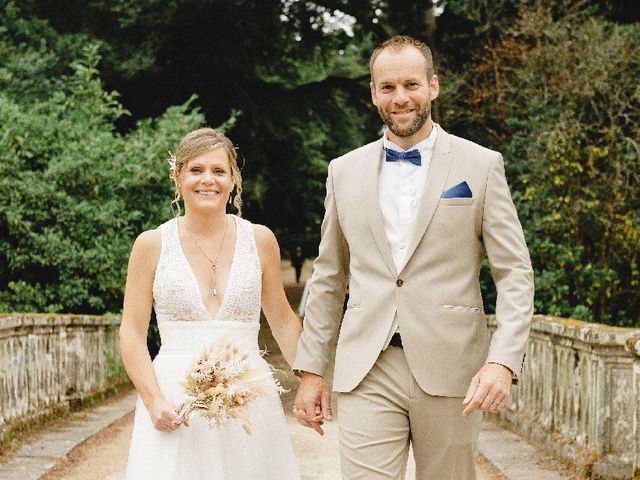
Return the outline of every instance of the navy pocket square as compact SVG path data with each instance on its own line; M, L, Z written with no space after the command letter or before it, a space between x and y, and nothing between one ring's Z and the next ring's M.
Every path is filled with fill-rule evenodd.
M468 185L466 181L464 181L450 188L442 193L441 198L472 198L472 192Z

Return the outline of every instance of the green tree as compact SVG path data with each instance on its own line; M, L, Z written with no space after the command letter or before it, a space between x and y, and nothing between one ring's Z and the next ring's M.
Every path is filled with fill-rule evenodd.
M119 132L128 132L139 118L159 116L169 105L182 104L195 93L208 124L218 125L234 111L243 112L229 133L245 160L245 215L253 221L266 224L275 229L284 245L303 242L311 253L318 239L327 161L375 137L379 124L368 105L368 71L365 58L371 41L357 26L351 36L337 25L340 8L352 10L371 24L374 18L368 2L299 2L276 0L174 0L170 2L147 0L142 2L118 1L69 2L64 5L66 15L60 15L59 1L24 1L22 16L45 19L64 36L84 36L100 42L105 56L102 68L107 87L121 93L121 102L132 115L119 117L116 123Z
M4 2L0 26L0 119L2 123L0 201L0 269L6 282L0 303L36 308L101 311L118 307L123 266L116 272L111 265L123 258L134 234L167 218L170 189L161 160L186 131L204 122L217 126L231 116L236 119L229 132L245 160L246 217L274 228L284 248L300 243L313 253L318 238L327 161L377 136L381 124L369 100L367 60L373 45L395 33L409 33L431 43L443 91L434 108L435 118L449 130L504 153L508 177L532 254L537 282L536 309L541 312L623 324L633 324L640 316L638 284L638 52L638 12L633 2L518 0L450 0L434 4L431 0L321 0L313 2L286 0L127 0L60 3L54 0ZM104 56L98 77L96 47ZM98 258L107 258L107 266L100 270ZM490 304L492 288L483 289ZM63 262L71 273L63 278ZM87 286L88 277L100 279Z
M487 132L491 144L505 152L507 168L526 233L536 273L536 308L539 312L626 325L634 324L640 316L638 255L640 251L639 126L640 97L637 80L640 70L640 57L635 47L640 39L639 24L617 25L588 15L582 10L570 7L563 11L553 10L540 2L533 7L522 9L512 28L486 50L469 75L470 95L460 111L471 112L470 124L492 126Z
M104 89L98 73L98 46L90 43L76 49L80 56L65 69L56 63L57 49L76 43L51 35L48 43L28 37L34 26L47 26L36 20L31 26L24 18L8 15L4 20L0 57L7 60L0 70L0 233L0 311L58 311L88 313L101 313L120 310L128 252L135 236L143 230L159 224L170 216L171 188L164 159L185 133L203 123L202 113L192 109L189 102L169 109L156 120L141 120L131 132L123 136L114 131L114 121L126 113L115 94ZM25 32L19 44L9 33ZM41 59L29 64L28 58Z

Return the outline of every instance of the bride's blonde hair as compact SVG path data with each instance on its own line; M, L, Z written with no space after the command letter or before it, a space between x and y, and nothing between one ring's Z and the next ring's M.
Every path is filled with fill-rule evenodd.
M236 208L238 217L242 215L242 178L240 169L237 163L237 154L236 149L232 142L221 132L211 128L207 127L190 132L182 139L174 156L169 159L171 170L170 177L174 182L175 189L172 204L172 209L175 207L179 216L180 212L180 204L181 194L178 180L184 168L189 161L211 150L219 148L224 148L227 154L230 166L232 179L235 188L230 194L229 202Z

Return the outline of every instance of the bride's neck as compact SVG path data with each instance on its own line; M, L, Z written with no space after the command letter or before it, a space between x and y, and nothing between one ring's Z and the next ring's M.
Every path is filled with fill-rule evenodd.
M218 231L224 230L227 220L225 212L215 213L216 214L199 215L192 212L186 212L182 218L183 223L188 229L188 230L194 234L208 235Z

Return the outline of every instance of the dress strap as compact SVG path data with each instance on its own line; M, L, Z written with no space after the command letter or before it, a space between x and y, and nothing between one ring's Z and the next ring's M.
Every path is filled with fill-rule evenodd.
M178 240L177 231L177 218L172 218L159 226L161 234L161 245L160 262L169 260L172 255L175 255L176 251L176 241Z
M252 223L250 221L237 217L238 233L238 246L241 250L243 256L247 262L251 262L257 264L258 270L262 271L261 267Z

